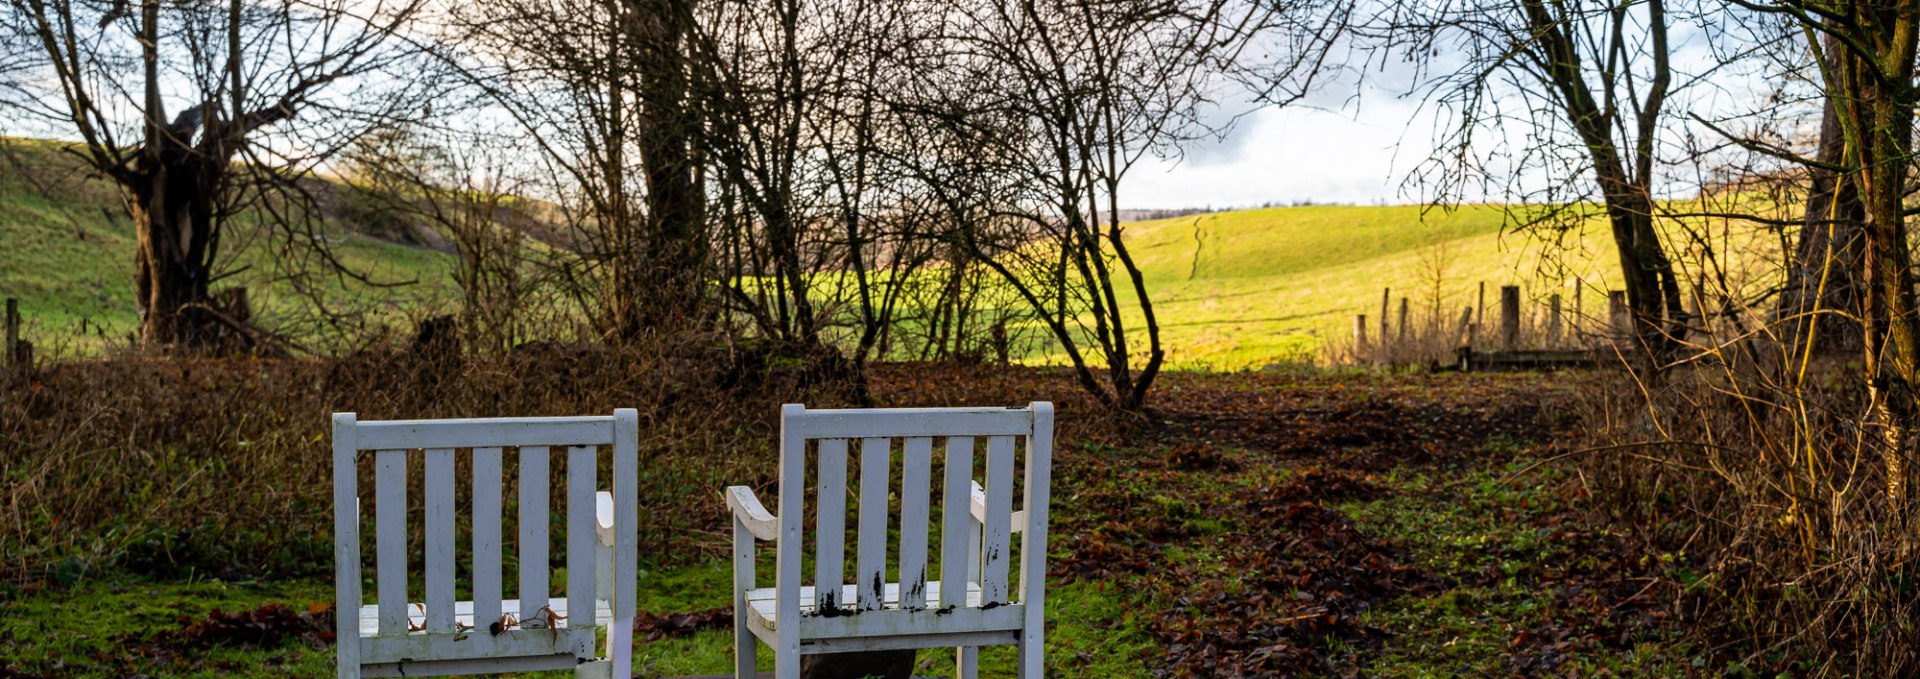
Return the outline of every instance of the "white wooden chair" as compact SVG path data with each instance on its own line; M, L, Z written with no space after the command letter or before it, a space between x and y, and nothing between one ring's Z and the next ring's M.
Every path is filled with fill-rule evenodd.
M736 677L755 677L755 637L775 650L777 679L798 679L802 654L946 647L956 648L957 677L975 677L978 646L1017 643L1020 677L1043 676L1045 563L1053 412L1051 404L1038 401L1025 408L811 410L790 403L782 411L778 515L769 514L750 488L734 485L725 494L734 516L734 570ZM844 581L848 441L860 440L856 566L852 585ZM939 581L931 577L928 542L935 440L944 438ZM809 441L815 443L813 587L801 584ZM773 588L758 587L755 575L755 541L775 541L778 574ZM1022 512L1013 508L1017 437L1026 439ZM897 513L889 505L894 439L901 439ZM974 482L975 437L985 438L985 488ZM1010 584L1012 533L1022 533L1018 586ZM889 524L899 527L895 579L888 580Z
M613 416L359 422L351 412L333 415L338 677L420 676L574 669L577 677L629 677L636 582L638 421L636 410L620 409ZM550 596L548 566L550 462L558 448L566 449L566 590L563 597ZM373 451L377 604L361 607L361 543L356 458L361 451ZM502 600L502 470L506 447L518 450L518 599ZM456 601L456 451L471 452L470 601ZM407 533L408 461L416 453L423 459L424 599L409 598L411 567ZM600 447L613 450L611 493L599 492L597 474ZM607 656L597 654L598 631L607 629Z

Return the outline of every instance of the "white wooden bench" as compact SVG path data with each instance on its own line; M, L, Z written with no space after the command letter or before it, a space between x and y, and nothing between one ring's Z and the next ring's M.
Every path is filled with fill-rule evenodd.
M1051 403L1036 402L1025 408L810 410L798 404L782 408L778 516L768 513L751 488L735 485L725 493L734 517L734 570L736 677L755 677L755 638L775 649L777 679L798 679L802 654L956 647L956 677L971 679L977 674L977 647L1017 643L1020 677L1037 678L1043 675L1045 554L1053 413ZM853 582L847 583L845 565L848 449L859 442L858 509ZM813 508L814 570L812 586L802 584L809 448L815 449ZM777 577L774 588L759 588L755 573L755 541L775 541ZM934 482L941 490L940 566L935 580L928 552ZM1013 508L1017 442L1025 440L1022 512ZM897 511L890 506L895 439L901 462ZM888 578L889 525L900 529L892 580ZM984 441L985 488L975 482L976 443ZM1018 583L1010 581L1014 533L1020 533ZM940 439L945 470L934 478L935 441Z
M636 580L638 420L636 410L620 409L613 416L359 422L351 412L333 415L336 588L338 625L337 673L339 677L422 676L571 669L580 677L629 677ZM507 449L516 449L518 460L518 599L503 599L502 472ZM565 450L566 588L562 597L549 593L550 458ZM356 460L362 451L372 451L377 604L362 606L360 506ZM456 602L456 455L464 450L470 459L471 579L464 583L472 599ZM421 456L424 529L424 592L408 592L413 561L408 542L408 463L411 457ZM612 449L611 493L598 491L600 448ZM598 632L607 630L607 655L597 654Z

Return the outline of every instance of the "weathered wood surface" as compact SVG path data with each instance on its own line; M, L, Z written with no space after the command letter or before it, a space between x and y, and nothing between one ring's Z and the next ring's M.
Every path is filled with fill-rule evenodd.
M624 408L611 417L521 418L360 422L351 412L334 415L335 546L337 610L359 612L338 616L338 677L478 674L573 668L577 677L630 676L637 550L637 412ZM502 599L502 481L505 447L518 449L518 599ZM565 452L565 593L548 592L551 457ZM369 450L373 456L376 604L361 605L362 534L357 458ZM469 486L472 574L466 585L472 600L457 601L456 531L460 486ZM425 551L421 563L409 563L408 516L421 517ZM602 448L612 450L611 492L600 491L599 458ZM470 486L456 478L457 459L470 454ZM419 513L409 513L409 485L420 482ZM408 471L415 456L421 457L417 479ZM608 635L605 656L597 651L602 631ZM409 592L409 582L424 582L424 591Z
M957 677L975 677L978 646L1008 644L1020 646L1020 677L1039 677L1043 668L1045 547L1052 438L1052 405L1038 402L1024 408L810 410L794 404L783 408L778 514L769 513L751 488L735 486L724 493L734 519L736 675L754 677L753 650L762 642L775 650L777 678L800 679L805 655L955 647ZM773 587L761 587L754 569L757 542L775 542L777 571ZM932 578L929 541L939 524L939 579ZM802 583L801 556L811 546L815 562L809 585ZM806 663L809 676L824 676L826 661ZM848 463L857 451L858 482L849 484ZM944 473L934 475L936 448L944 455ZM861 657L890 665L903 655ZM848 548L852 548L852 582L846 582ZM811 531L812 545L801 541Z

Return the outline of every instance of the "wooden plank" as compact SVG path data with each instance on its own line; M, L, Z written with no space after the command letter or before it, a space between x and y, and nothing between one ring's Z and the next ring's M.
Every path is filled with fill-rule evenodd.
M1024 434L1031 431L1031 413L1023 408L934 408L807 410L803 408L789 426L788 433L810 438L927 437Z
M630 408L615 409L614 453L612 486L614 498L614 586L608 646L608 652L613 663L611 675L624 678L632 676L632 639L633 621L637 611L638 472L639 422L637 410Z
M844 561L847 441L843 439L828 439L819 441L816 482L816 524L815 587L821 598L815 604L821 608L836 608L839 604L838 596L844 580Z
M406 450L381 450L376 453L376 562L381 634L405 634L408 630L406 503Z
M548 535L550 476L549 448L544 446L528 446L520 448L519 487L519 579L517 616L523 623L550 603L548 585Z
M987 516L983 523L981 588L986 603L1006 603L1009 599L1010 540L1014 438L1009 436L989 437L986 470Z
M899 606L911 610L926 607L927 553L929 527L931 459L932 439L924 437L912 437L903 442L902 467L900 538L898 565L899 584L903 589Z
M353 413L334 413L332 420L335 561L336 575L336 611L356 611L360 608L361 588L359 513L356 460L358 449L356 433L357 416ZM336 615L336 678L345 679L359 677L360 665L357 622L352 615Z
M359 423L359 444L362 449L394 449L436 447L468 448L490 446L548 446L603 445L613 442L613 418L605 416L580 417L508 418L374 421Z
M1044 665L1045 633L1045 591L1047 542L1050 513L1051 458L1053 447L1053 404L1046 402L1036 402L1031 405L1034 415L1034 430L1027 440L1027 447L1024 510L1028 517L1022 534L1021 571L1019 602L1026 606L1027 615L1021 633L1019 665L1021 676L1039 676Z
M806 439L796 430L798 419L805 414L805 407L795 404L783 405L781 419L779 480L780 494L778 502L781 531L776 550L776 587L781 596L776 607L778 615L790 620L799 618L800 590L802 579L803 511ZM790 679L800 675L799 625L787 625L776 630L774 643L776 675Z
M775 540L779 534L779 519L767 511L750 488L743 486L731 486L725 492L725 496L733 515L741 527L757 539L767 541Z
M359 630L362 636L378 636L377 606L361 606L358 617ZM612 619L612 609L604 602L596 602L588 617L582 617L583 625L590 619L593 625L603 625ZM476 621L472 601L456 601L455 608L456 622L463 624L472 624ZM563 629L573 620L571 611L565 598L553 600L552 607L555 612L568 617L560 623ZM510 610L518 610L518 600L508 599L501 603ZM423 632L414 632L415 637L428 634ZM469 642L473 635L469 633ZM494 621L485 621L489 624Z
M500 619L502 594L502 449L498 447L474 448L472 456L472 597L477 628L483 629Z
M975 521L984 525L986 518L987 506L986 491L976 483L972 485L971 511ZM1015 533L1019 533L1028 520L1024 509L1011 513L1010 530Z
M597 641L595 627L567 628L564 623L558 628L512 629L495 636L484 630L478 633L491 638L492 648L487 648L468 643L475 635L468 632L466 640L449 643L454 635L419 633L361 639L363 660L368 664L387 662L400 662L430 658L445 660L472 658L495 658L517 656L566 655L573 664L579 664L582 649L591 649Z
M1500 287L1501 318L1501 340L1503 349L1511 350L1519 348L1521 323L1520 314L1520 290L1518 286L1509 285Z
M594 604L596 524L595 494L597 490L597 449L592 446L575 446L568 449L567 468L567 597L570 611L592 610ZM570 625L592 625L591 621L570 621Z
M956 606L965 603L957 596L966 589L954 585L966 582L971 549L969 533L974 524L970 511L974 438L967 436L955 436L947 440L945 480L943 487L943 529L941 546L942 564L940 576L945 585L938 607Z
M384 677L409 677L504 673L572 669L580 662L573 654L475 658L405 662L381 663L367 666L362 676L369 678Z
M454 623L455 535L454 450L449 448L433 448L425 450L425 471L423 481L424 512L425 570L425 624L428 632L452 632Z
M742 677L754 676L757 644L752 635L749 623L747 595L756 587L756 536L736 511L735 515L733 537L733 573L735 660L735 675Z
M867 438L862 440L860 473L861 477L856 563L857 607L863 611L879 610L883 604L887 547L889 542L888 523L891 476L891 440L886 438Z

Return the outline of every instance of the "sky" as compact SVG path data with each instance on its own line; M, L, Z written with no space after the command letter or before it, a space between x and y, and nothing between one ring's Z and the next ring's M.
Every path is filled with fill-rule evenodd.
M1430 143L1431 116L1412 100L1372 92L1359 106L1332 101L1332 106L1257 109L1239 119L1224 139L1190 143L1182 158L1150 158L1133 168L1122 184L1121 205L1130 209L1225 208L1309 202L1362 204L1418 202L1419 197L1402 194L1400 183L1406 171L1425 157Z
M1415 77L1408 65L1394 60L1383 67L1369 67L1365 80L1346 69L1330 74L1302 98L1286 107L1258 106L1230 85L1216 94L1213 109L1202 114L1208 126L1227 127L1226 135L1187 143L1177 158L1145 158L1124 177L1119 199L1123 209L1234 208L1296 203L1389 204L1420 202L1420 196L1403 193L1401 183L1408 171L1427 157L1432 146L1433 110L1423 107L1419 93L1410 94Z

